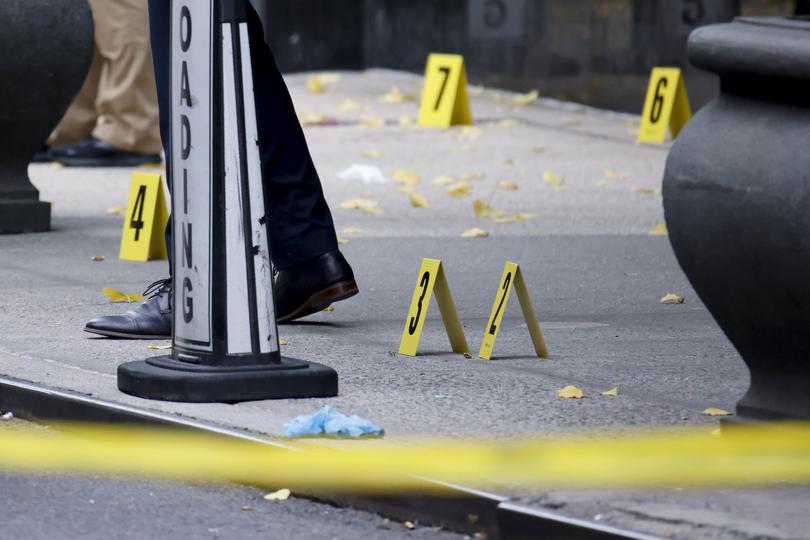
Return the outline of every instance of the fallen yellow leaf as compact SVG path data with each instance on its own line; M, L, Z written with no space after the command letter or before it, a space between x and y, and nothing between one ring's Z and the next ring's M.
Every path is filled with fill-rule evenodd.
M472 172L469 172L462 174L460 178L462 180L469 181L480 180L484 178L484 176L482 173Z
M652 189L642 187L638 187L633 189L634 194L635 193L644 194L649 194L651 195L656 193L656 191Z
M471 188L470 184L465 181L461 181L447 187L447 194L454 197L461 197L468 196L471 192Z
M539 97L539 90L533 90L525 94L519 94L513 98L513 102L517 105L527 105L536 101Z
M366 127L374 128L381 127L385 125L385 120L382 118L374 116L365 116L360 119L361 124Z
M483 94L485 89L483 85L474 85L468 87L468 95L472 97L476 97L481 95Z
M137 294L127 294L116 290L111 288L104 288L103 291L106 296L114 303L132 303L141 301L143 299L143 295Z
M345 99L340 103L338 107L339 111L344 112L349 112L359 110L363 108L360 104L350 99Z
M498 127L512 127L516 125L517 125L517 121L513 119L502 119L504 120L500 120L497 124Z
M105 213L108 215L124 216L126 211L126 207L124 206L115 206L107 209Z
M668 293L660 299L660 304L685 304L685 298L675 293Z
M583 123L582 120L569 118L567 118L560 121L559 125L563 127L569 127L579 125Z
M412 207L417 208L429 208L429 202L427 198L423 196L413 192L410 196L410 203Z
M355 235L363 233L363 229L355 227L345 227L343 230L343 234L351 236L351 235Z
M379 102L387 104L396 104L415 100L415 96L410 94L403 94L398 87L394 86L385 94L379 97L378 100Z
M360 152L363 157L376 158L382 157L384 154L384 152L380 150L364 150Z
M328 116L314 111L303 110L298 112L299 121L304 128L308 126L325 125L332 125L337 123L336 120Z
M331 305L327 307L322 311L327 312L333 312L335 311L335 307Z
M349 243L347 239L339 237L337 237L337 243L340 245L344 245Z
M415 524L413 522L409 521L405 521L404 523L404 527L407 529L412 530L416 528Z
M561 398L572 399L582 399L584 395L582 389L575 386L570 386L570 385L556 391L557 396Z
M506 216L495 218L495 223L519 223L531 219L537 216L534 214L519 212L511 216Z
M459 131L454 137L457 140L476 140L480 137L481 133L481 129L477 127L473 126L463 126Z
M602 396L609 397L615 397L619 395L619 389L618 387L614 387L614 388L604 391L600 393Z
M544 147L540 146L534 146L530 149L534 153L542 153L546 151L546 150Z
M648 235L653 236L664 236L668 235L668 230L666 224L661 221L648 231Z
M146 347L150 350L170 350L172 349L172 345L149 345Z
M91 261L94 262L101 262L105 261L105 258L106 257L98 255L100 256L95 256L91 257Z
M504 161L504 165L514 166L516 163L514 159L510 158L509 158L505 160Z
M399 183L407 185L416 185L420 183L421 179L420 175L415 172L411 170L403 169L397 169L394 173L392 177L393 181Z
M517 183L513 181L509 180L505 180L503 181L502 181L498 184L500 188L506 190L515 191L519 189L519 187Z
M704 410L702 414L715 417L720 416L730 416L733 414L730 412L720 408L711 407Z
M488 237L489 233L485 230L480 228L475 228L464 231L461 236L463 238L481 238Z
M346 201L341 204L341 208L346 209L356 209L371 214L381 214L385 212L382 209L378 207L378 202L371 199L358 198L352 199Z
M603 171L606 178L617 179L624 179L628 177L628 173L624 172L618 172L607 169Z
M476 217L481 217L495 219L501 218L505 216L504 212L494 209L488 204L483 201L477 199L473 201L473 206L474 212Z
M547 184L552 186L559 187L564 184L564 179L560 176L551 171L545 171L542 176L543 181Z
M320 94L325 93L329 91L329 87L325 83L321 75L317 74L313 74L308 77L307 82L307 91L312 94Z
M453 177L448 175L442 175L435 178L430 182L434 185L439 186L443 186L448 185L454 182Z
M264 496L264 499L270 501L283 501L288 500L291 495L291 491L285 488L272 493L270 493Z
M56 161L54 161L50 163L51 168L59 170L59 169L63 169L65 168L64 164Z
M415 189L414 186L408 185L407 185L396 188L397 193L410 194L415 193Z
M285 346L289 344L289 342L288 340L283 338L279 338L279 343L281 346Z
M399 121L399 125L402 126L411 126L415 124L414 119L410 116L405 115L407 116L404 116L400 117Z

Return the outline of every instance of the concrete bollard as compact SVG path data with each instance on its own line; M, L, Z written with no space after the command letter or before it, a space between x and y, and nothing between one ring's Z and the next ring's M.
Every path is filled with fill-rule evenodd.
M688 48L689 59L698 67L720 74L722 92L693 118L676 140L668 158L664 181L664 205L671 243L681 265L699 295L748 366L751 374L750 388L736 406L739 417L752 420L810 419L810 155L806 148L810 116L810 21L784 18L740 18L731 23L700 28L691 35Z
M29 181L27 170L29 163L59 121L83 83L91 61L94 40L92 17L86 0L1 0L0 5L0 20L4 21L0 36L0 134L0 233L12 233L44 231L50 229L50 204L39 200L39 193Z

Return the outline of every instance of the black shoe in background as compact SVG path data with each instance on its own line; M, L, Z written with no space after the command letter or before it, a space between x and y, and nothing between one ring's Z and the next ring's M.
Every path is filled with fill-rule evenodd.
M162 160L160 154L145 154L125 151L94 137L90 137L73 143L51 147L49 155L51 160L69 167L135 167L150 164L160 164Z
M322 311L333 303L356 295L359 291L351 268L342 253L335 251L320 256L314 259L299 264L292 268L277 273L275 281L275 289L278 323L286 323Z
M144 294L148 300L122 315L100 317L92 320L87 323L84 329L87 332L111 338L152 340L171 339L173 322L172 315L172 279L158 280L148 287Z

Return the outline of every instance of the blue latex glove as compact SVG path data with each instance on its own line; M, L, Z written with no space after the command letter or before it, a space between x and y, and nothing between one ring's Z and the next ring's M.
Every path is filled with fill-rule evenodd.
M313 415L296 417L285 424L283 430L285 436L290 438L301 437L316 437L321 436L347 438L374 437L382 437L385 432L383 428L369 421L355 415L348 416L336 410L332 406L327 406Z

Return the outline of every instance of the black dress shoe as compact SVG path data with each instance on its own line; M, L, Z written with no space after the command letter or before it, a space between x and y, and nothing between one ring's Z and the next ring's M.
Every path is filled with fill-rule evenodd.
M84 329L87 332L107 337L129 339L159 340L172 338L172 279L165 279L156 282L149 286L144 294L149 299L135 308L121 315L100 317L87 323Z
M359 291L351 268L341 252L336 251L328 253L284 271L279 271L275 280L277 318L279 323L289 322L323 310L333 303L356 295Z
M123 150L94 137L90 137L73 143L51 147L49 154L52 160L67 166L82 167L134 167L149 164L160 164L162 160L160 154L144 154Z

